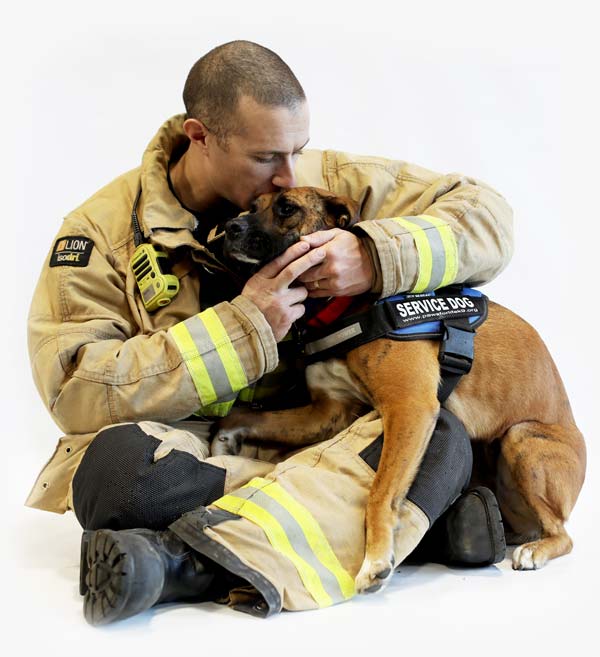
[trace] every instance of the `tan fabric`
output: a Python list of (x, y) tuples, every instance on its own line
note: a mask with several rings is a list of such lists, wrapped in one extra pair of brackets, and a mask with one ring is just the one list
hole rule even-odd
[[(210, 445), (208, 437), (209, 427), (206, 427), (207, 431), (198, 432), (181, 428), (176, 429), (162, 423), (143, 421), (136, 424), (148, 435), (153, 436), (161, 440), (161, 443), (154, 452), (154, 460), (155, 462), (167, 456), (174, 449), (188, 453), (202, 461), (210, 456)], [(205, 423), (198, 422), (202, 430)]]
[[(479, 285), (490, 281), (501, 272), (510, 260), (513, 250), (512, 211), (504, 198), (482, 181), (456, 173), (442, 175), (409, 163), (382, 158), (361, 156), (325, 150), (322, 154), (323, 176), (326, 188), (335, 193), (352, 198), (360, 203), (361, 228), (373, 241), (375, 260), (379, 262), (378, 283), (382, 298), (412, 289), (418, 274), (418, 260), (412, 236), (397, 224), (383, 218), (427, 214), (449, 222), (458, 244), (459, 267), (456, 282)], [(300, 160), (298, 168), (298, 185), (319, 185), (321, 177), (314, 168), (314, 160)]]
[[(186, 140), (182, 130), (182, 115), (167, 120), (146, 150), (141, 167), (120, 176), (67, 216), (56, 237), (83, 236), (95, 241), (88, 267), (49, 266), (46, 259), (32, 302), (29, 318), (29, 350), (35, 383), (49, 412), (65, 435), (34, 486), (26, 504), (59, 513), (66, 511), (71, 478), (94, 434), (107, 425), (129, 421), (157, 421), (170, 425), (191, 415), (200, 406), (198, 394), (181, 355), (168, 329), (199, 312), (200, 283), (199, 263), (209, 268), (215, 266), (207, 249), (193, 239), (194, 216), (184, 210), (169, 190), (165, 173), (170, 153)], [(418, 261), (412, 236), (384, 217), (425, 213), (449, 221), (458, 242), (460, 267), (457, 282), (481, 283), (490, 280), (507, 264), (512, 251), (511, 212), (503, 198), (484, 184), (457, 174), (440, 175), (407, 163), (331, 152), (309, 151), (298, 160), (298, 185), (315, 185), (354, 198), (361, 203), (362, 228), (373, 259), (378, 268), (377, 280), (383, 296), (410, 289), (417, 275)], [(134, 250), (130, 213), (141, 179), (143, 191), (138, 212), (145, 236), (172, 253), (173, 270), (180, 280), (180, 292), (170, 305), (151, 315), (143, 306), (128, 262)], [(217, 304), (214, 308), (233, 344), (250, 384), (277, 366), (276, 342), (262, 314), (250, 300), (240, 296), (231, 301)]]
[[(315, 518), (340, 564), (353, 581), (361, 567), (364, 555), (365, 541), (364, 525), (366, 502), (375, 474), (359, 454), (382, 433), (382, 423), (377, 413), (373, 411), (330, 440), (302, 450), (276, 465), (265, 479), (275, 481)], [(307, 589), (297, 568), (289, 557), (272, 547), (266, 534), (259, 525), (243, 517), (237, 517), (203, 529), (206, 537), (240, 559), (247, 568), (259, 573), (277, 589), (281, 603), (281, 608), (294, 611), (315, 609), (321, 606)], [(400, 563), (416, 546), (429, 527), (427, 516), (412, 503), (406, 502), (400, 509), (400, 527), (397, 533), (394, 548), (396, 563)], [(184, 540), (193, 539), (197, 530), (185, 515), (171, 526)], [(324, 567), (319, 567), (322, 580), (328, 582), (328, 589), (338, 590), (333, 578)], [(235, 595), (228, 602), (235, 607), (240, 601)], [(259, 498), (246, 494), (247, 499), (260, 504)], [(243, 488), (231, 494), (245, 496)], [(292, 544), (302, 557), (307, 555)], [(218, 510), (218, 502), (208, 508)], [(292, 543), (297, 533), (288, 535)], [(340, 596), (334, 603), (343, 601)]]

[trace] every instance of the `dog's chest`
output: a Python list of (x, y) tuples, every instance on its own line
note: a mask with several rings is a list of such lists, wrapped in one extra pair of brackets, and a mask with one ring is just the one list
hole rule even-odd
[(351, 374), (346, 364), (345, 360), (337, 359), (329, 359), (309, 365), (306, 370), (306, 381), (310, 390), (322, 390), (329, 397), (341, 401), (356, 399), (367, 405), (373, 405), (365, 389)]

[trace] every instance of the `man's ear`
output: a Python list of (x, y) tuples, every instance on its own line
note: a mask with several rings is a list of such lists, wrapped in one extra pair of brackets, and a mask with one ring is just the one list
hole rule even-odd
[(359, 206), (357, 202), (347, 197), (341, 196), (324, 197), (325, 208), (327, 213), (327, 218), (326, 222), (333, 227), (338, 227), (346, 230), (359, 221), (360, 217), (359, 210)]
[(183, 128), (185, 133), (192, 143), (197, 144), (204, 148), (206, 145), (206, 138), (209, 132), (203, 122), (197, 119), (189, 118), (184, 121)]

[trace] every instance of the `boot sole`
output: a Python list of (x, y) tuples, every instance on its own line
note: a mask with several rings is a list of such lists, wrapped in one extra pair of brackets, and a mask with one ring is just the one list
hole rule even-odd
[(486, 514), (487, 524), (491, 539), (493, 550), (493, 555), (490, 560), (486, 561), (483, 565), (492, 565), (500, 562), (505, 558), (506, 550), (506, 542), (503, 524), (501, 514), (497, 500), (492, 491), (484, 487), (475, 487), (468, 492), (474, 493), (481, 499)]
[(89, 624), (96, 626), (127, 618), (151, 607), (159, 598), (164, 582), (164, 572), (159, 555), (146, 540), (138, 536), (124, 536), (117, 531), (107, 530), (85, 531), (82, 537), (80, 571), (80, 593), (84, 598), (84, 617)]

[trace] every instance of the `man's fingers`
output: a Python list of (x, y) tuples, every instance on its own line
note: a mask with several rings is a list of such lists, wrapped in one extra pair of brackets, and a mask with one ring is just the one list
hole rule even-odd
[(324, 288), (318, 288), (313, 290), (309, 290), (308, 298), (325, 298), (329, 297), (336, 296), (331, 289)]
[(275, 278), (288, 265), (299, 258), (309, 250), (310, 245), (304, 242), (297, 242), (291, 246), (279, 256), (261, 268), (260, 273), (267, 278)]
[(326, 277), (326, 273), (321, 265), (317, 265), (304, 273), (298, 277), (299, 281), (305, 284), (320, 280)]
[(295, 286), (290, 288), (287, 294), (287, 298), (291, 305), (302, 303), (306, 299), (308, 295), (308, 291), (306, 287), (302, 286)]
[(284, 287), (288, 286), (302, 274), (311, 268), (319, 264), (325, 257), (325, 251), (320, 249), (310, 251), (301, 257), (293, 261), (281, 270), (277, 277), (278, 282)]
[(291, 308), (292, 312), (292, 314), (291, 318), (293, 322), (298, 320), (299, 319), (305, 314), (306, 310), (305, 306), (302, 304), (296, 304)]
[(300, 240), (309, 244), (311, 248), (315, 248), (323, 245), (335, 238), (341, 231), (337, 228), (333, 228), (328, 230), (318, 231), (301, 237)]

